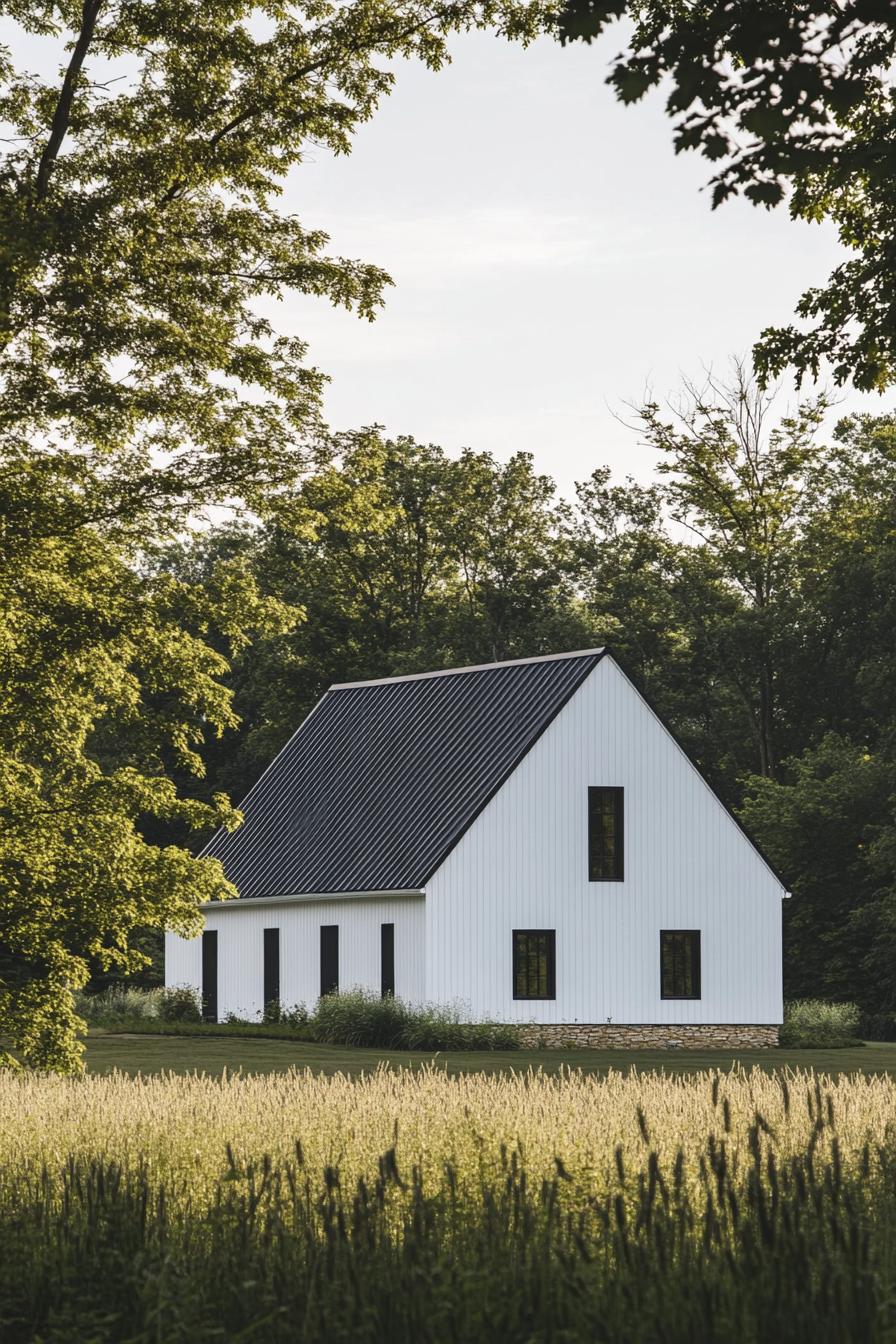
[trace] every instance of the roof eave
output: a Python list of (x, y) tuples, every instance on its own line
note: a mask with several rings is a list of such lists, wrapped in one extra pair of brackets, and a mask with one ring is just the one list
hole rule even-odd
[(287, 893), (255, 897), (238, 897), (227, 900), (217, 900), (201, 903), (199, 908), (204, 911), (212, 911), (227, 908), (237, 908), (260, 905), (266, 906), (299, 903), (318, 903), (347, 900), (399, 899), (425, 897), (425, 888), (301, 893)]

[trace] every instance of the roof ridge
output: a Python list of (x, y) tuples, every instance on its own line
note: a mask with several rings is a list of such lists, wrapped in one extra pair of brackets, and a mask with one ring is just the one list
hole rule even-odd
[(331, 691), (417, 680), (474, 672), (495, 670), (507, 667), (586, 657), (595, 657), (606, 652), (606, 646), (557, 653), (497, 661), (480, 664), (446, 668), (438, 670), (331, 684), (327, 690)]

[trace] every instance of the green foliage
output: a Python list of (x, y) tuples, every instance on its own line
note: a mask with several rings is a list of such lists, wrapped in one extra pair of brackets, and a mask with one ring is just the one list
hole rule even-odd
[(452, 460), (440, 448), (403, 438), (392, 441), (372, 429), (335, 437), (330, 456), (295, 489), (280, 494), (272, 521), (255, 531), (233, 526), (206, 534), (195, 549), (181, 547), (168, 555), (173, 574), (195, 581), (224, 559), (246, 558), (262, 591), (292, 609), (301, 608), (305, 618), (286, 633), (256, 640), (236, 657), (232, 681), (236, 707), (248, 725), (246, 734), (227, 735), (206, 753), (211, 778), (240, 797), (325, 688), (332, 683), (587, 645), (592, 633), (575, 595), (563, 538), (564, 509), (549, 478), (536, 474), (530, 456), (518, 453), (503, 465), (487, 454), (467, 452)]
[(265, 1024), (299, 1028), (306, 1026), (309, 1020), (309, 1014), (306, 1005), (301, 1003), (290, 1006), (284, 1005), (278, 1000), (273, 1000), (265, 1004), (262, 1015), (262, 1022)]
[(431, 1005), (416, 1008), (393, 996), (382, 997), (368, 990), (356, 989), (322, 997), (311, 1014), (303, 1004), (287, 1007), (276, 1002), (268, 1005), (259, 1024), (230, 1013), (217, 1025), (202, 1024), (198, 995), (189, 987), (147, 991), (115, 988), (99, 995), (78, 997), (78, 1010), (90, 1025), (121, 1029), (143, 1026), (146, 1030), (167, 1029), (173, 1025), (204, 1032), (289, 1038), (338, 1045), (431, 1051), (448, 1050), (512, 1050), (520, 1047), (520, 1033), (515, 1027), (494, 1022), (465, 1022), (459, 1007)]
[(159, 1021), (166, 1023), (197, 1023), (201, 1021), (201, 1002), (199, 994), (191, 987), (170, 987), (158, 992), (156, 1000), (157, 1007), (156, 1014)]
[(201, 5), (166, 0), (61, 6), (52, 0), (2, 6), (60, 75), (43, 79), (5, 59), (0, 70), (0, 112), (8, 129), (0, 174), (0, 373), (7, 405), (4, 425), (14, 424), (20, 446), (29, 434), (52, 435), (64, 460), (90, 446), (107, 454), (105, 480), (111, 509), (122, 506), (117, 487), (125, 481), (134, 502), (188, 510), (234, 496), (266, 509), (272, 484), (294, 477), (304, 455), (301, 438), (317, 429), (322, 376), (306, 365), (304, 341), (280, 333), (262, 312), (270, 300), (293, 292), (314, 295), (370, 318), (378, 310), (388, 278), (377, 266), (329, 255), (327, 235), (281, 209), (283, 179), (317, 146), (342, 155), (394, 84), (394, 65), (411, 58), (437, 70), (448, 58), (448, 37), (478, 26), (526, 41), (543, 26), (544, 10), (512, 0), (452, 0), (439, 6), (401, 0), (258, 7), (252, 0), (217, 0)]
[(162, 989), (144, 990), (123, 985), (115, 985), (98, 993), (93, 994), (80, 991), (74, 995), (74, 1007), (78, 1017), (90, 1027), (94, 1026), (109, 1027), (132, 1021), (157, 1021), (161, 1016), (162, 999), (171, 992)]
[(180, 987), (143, 989), (129, 984), (116, 984), (98, 993), (77, 992), (74, 997), (74, 1009), (80, 1019), (89, 1027), (120, 1028), (142, 1023), (156, 1027), (161, 1023), (197, 1023), (201, 1022), (200, 999), (196, 991), (189, 987)]
[(433, 1050), (510, 1050), (520, 1048), (520, 1035), (515, 1027), (493, 1022), (466, 1023), (458, 1006), (427, 1005), (417, 1009), (392, 996), (383, 997), (361, 989), (321, 997), (308, 1026), (310, 1039), (323, 1043), (388, 1049)]
[(785, 957), (788, 994), (857, 1000), (864, 1013), (894, 1012), (896, 998), (892, 969), (896, 955), (896, 893), (891, 862), (896, 826), (896, 763), (890, 755), (872, 753), (832, 733), (789, 763), (782, 781), (752, 779), (741, 816), (762, 837), (772, 857), (785, 862), (793, 894), (784, 911)]
[[(213, 787), (198, 799), (207, 740), (236, 725), (231, 692), (222, 684), (228, 657), (253, 632), (274, 636), (301, 615), (260, 592), (242, 557), (222, 557), (195, 580), (173, 575), (167, 550), (208, 505), (268, 513), (273, 499), (317, 458), (322, 375), (307, 364), (304, 341), (278, 331), (264, 311), (272, 299), (304, 293), (373, 317), (389, 279), (377, 266), (329, 255), (326, 235), (281, 209), (282, 181), (313, 145), (341, 153), (393, 85), (393, 65), (415, 58), (434, 70), (446, 61), (450, 35), (480, 26), (526, 41), (544, 24), (540, 7), (507, 0), (460, 0), (430, 8), (405, 0), (262, 7), (247, 0), (55, 3), (5, 3), (11, 45), (0, 62), (0, 390), (0, 1030), (27, 1064), (68, 1071), (80, 1065), (72, 995), (91, 975), (129, 977), (149, 965), (146, 929), (199, 932), (199, 903), (234, 894), (216, 861), (191, 857), (197, 833), (239, 821), (225, 796)], [(23, 40), (29, 69), (15, 64)]]
[(792, 1048), (837, 1048), (854, 1046), (861, 1043), (858, 1036), (860, 1017), (858, 1007), (853, 1003), (833, 1003), (815, 999), (792, 1000), (785, 1004), (784, 1019), (779, 1038), (781, 1046)]
[(362, 1047), (399, 1048), (412, 1011), (401, 1000), (390, 996), (384, 998), (372, 992), (358, 989), (324, 996), (318, 1001), (311, 1023), (313, 1038), (323, 1043)]
[(655, 87), (665, 89), (667, 114), (674, 123), (675, 149), (700, 151), (716, 168), (710, 182), (714, 206), (740, 193), (754, 205), (771, 208), (786, 200), (792, 216), (810, 222), (831, 221), (850, 257), (834, 269), (826, 286), (808, 290), (797, 304), (798, 325), (766, 329), (754, 353), (760, 373), (773, 376), (788, 366), (814, 378), (827, 361), (838, 384), (851, 380), (861, 389), (882, 389), (896, 380), (896, 331), (891, 316), (896, 294), (893, 223), (896, 194), (892, 167), (896, 130), (893, 78), (896, 32), (889, 7), (854, 1), (783, 6), (771, 0), (749, 0), (736, 6), (674, 4), (665, 0), (566, 0), (558, 23), (561, 41), (592, 40), (619, 19), (626, 18), (625, 47), (607, 79), (620, 101), (630, 104)]

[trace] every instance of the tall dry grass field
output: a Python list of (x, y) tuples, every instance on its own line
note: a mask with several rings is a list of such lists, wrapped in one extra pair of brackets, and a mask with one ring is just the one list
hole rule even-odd
[(212, 1341), (507, 1341), (834, 1341), (896, 1339), (896, 1084), (887, 1078), (822, 1078), (751, 1071), (677, 1078), (657, 1075), (449, 1077), (433, 1069), (419, 1073), (380, 1072), (360, 1080), (296, 1072), (266, 1077), (0, 1078), (0, 1338), (4, 1341)]

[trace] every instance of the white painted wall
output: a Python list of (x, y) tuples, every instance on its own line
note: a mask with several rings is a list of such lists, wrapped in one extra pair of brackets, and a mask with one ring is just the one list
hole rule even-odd
[[(435, 1001), (462, 1000), (476, 1017), (551, 1023), (780, 1023), (782, 1015), (781, 919), (782, 887), (617, 665), (605, 656), (473, 824), (428, 885), (426, 901), (426, 998)], [(625, 880), (619, 883), (587, 881), (587, 791), (590, 784), (625, 787)], [(556, 1000), (516, 1002), (512, 996), (512, 929), (556, 929)], [(702, 998), (696, 1002), (660, 999), (660, 929), (701, 929)]]
[[(218, 1017), (231, 1012), (250, 1019), (260, 1014), (263, 1004), (263, 929), (276, 926), (280, 929), (280, 999), (286, 1005), (302, 1002), (310, 1006), (318, 999), (320, 984), (320, 926), (339, 925), (340, 988), (364, 987), (379, 992), (381, 983), (381, 923), (394, 923), (396, 995), (413, 1003), (424, 1000), (424, 902), (422, 897), (397, 897), (389, 899), (304, 900), (285, 903), (234, 901), (206, 913), (206, 929), (218, 929)], [(165, 951), (166, 985), (201, 985), (201, 939), (185, 940), (174, 934), (167, 934)]]

